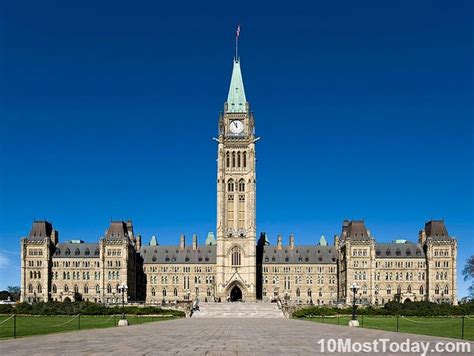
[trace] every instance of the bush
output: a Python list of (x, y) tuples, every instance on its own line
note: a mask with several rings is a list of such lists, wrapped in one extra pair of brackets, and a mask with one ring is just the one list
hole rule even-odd
[(0, 304), (0, 314), (11, 314), (13, 313), (13, 309), (12, 305), (6, 304)]
[[(448, 304), (438, 304), (431, 302), (424, 301), (414, 302), (400, 303), (393, 301), (384, 305), (383, 309), (370, 306), (363, 308), (357, 307), (357, 314), (362, 315), (389, 315), (412, 316), (428, 317), (431, 316), (449, 316), (472, 315), (474, 314), (474, 303), (473, 301), (460, 305), (455, 306)], [(351, 307), (338, 308), (336, 307), (319, 307), (313, 306), (296, 310), (293, 314), (293, 318), (301, 318), (314, 316), (343, 315), (349, 315), (353, 312)]]
[[(19, 303), (14, 310), (16, 314), (45, 315), (75, 315), (79, 313), (85, 315), (107, 315), (122, 314), (122, 308), (118, 306), (108, 307), (103, 305), (90, 302), (69, 302), (65, 303), (57, 302), (47, 302), (45, 303), (36, 303), (32, 305), (25, 303)], [(142, 315), (171, 315), (177, 317), (181, 317), (186, 316), (184, 312), (179, 310), (163, 309), (159, 307), (150, 307), (152, 306), (142, 307), (129, 306), (125, 307), (125, 314)], [(11, 313), (12, 311), (6, 312)]]

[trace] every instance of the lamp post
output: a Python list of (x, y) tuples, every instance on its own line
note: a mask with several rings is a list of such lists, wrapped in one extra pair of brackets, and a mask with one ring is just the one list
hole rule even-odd
[(123, 284), (118, 286), (118, 291), (121, 292), (122, 296), (122, 315), (118, 325), (121, 326), (127, 326), (128, 324), (128, 322), (126, 318), (125, 317), (125, 311), (124, 307), (125, 297), (125, 293), (128, 289), (128, 286), (123, 283)]
[(359, 326), (359, 324), (356, 317), (356, 294), (359, 289), (359, 286), (355, 283), (353, 283), (350, 288), (353, 293), (352, 313), (352, 318), (349, 322), (349, 326)]

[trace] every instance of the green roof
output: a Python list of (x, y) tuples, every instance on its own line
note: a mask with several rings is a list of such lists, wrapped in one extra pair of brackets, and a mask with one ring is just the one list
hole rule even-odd
[(227, 101), (228, 107), (227, 111), (231, 113), (246, 113), (246, 104), (247, 102), (245, 94), (242, 76), (240, 66), (240, 62), (238, 59), (234, 59), (232, 75), (229, 90)]

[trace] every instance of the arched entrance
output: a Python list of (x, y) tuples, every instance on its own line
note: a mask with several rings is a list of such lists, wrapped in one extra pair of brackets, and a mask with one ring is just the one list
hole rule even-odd
[(240, 288), (237, 285), (233, 287), (230, 292), (230, 301), (232, 302), (241, 301), (242, 299), (242, 292)]

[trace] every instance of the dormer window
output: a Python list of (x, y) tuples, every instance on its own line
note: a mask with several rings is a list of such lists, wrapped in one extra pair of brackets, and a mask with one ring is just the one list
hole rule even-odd
[(71, 253), (70, 249), (68, 247), (65, 252), (65, 255), (69, 256)]
[(89, 256), (90, 255), (90, 251), (89, 248), (86, 248), (85, 253), (86, 256)]
[(75, 254), (76, 256), (80, 255), (80, 251), (79, 248), (76, 248), (75, 250)]

